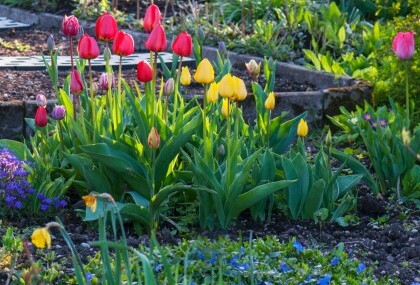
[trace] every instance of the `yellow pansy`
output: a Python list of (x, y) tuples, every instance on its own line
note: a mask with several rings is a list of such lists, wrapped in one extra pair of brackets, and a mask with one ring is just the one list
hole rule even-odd
[(229, 74), (224, 75), (220, 81), (219, 84), (219, 93), (222, 97), (226, 98), (230, 98), (234, 96), (235, 92), (235, 81), (232, 75), (228, 73)]
[(97, 195), (93, 194), (88, 194), (90, 195), (83, 196), (82, 198), (85, 202), (86, 206), (90, 208), (92, 212), (95, 212), (97, 207)]
[(207, 84), (213, 82), (215, 77), (215, 74), (213, 66), (207, 58), (204, 58), (199, 64), (196, 71), (194, 75), (194, 80), (198, 83)]
[(229, 104), (229, 99), (225, 98), (224, 97), (222, 104), (222, 111), (221, 111), (223, 116), (226, 117), (228, 117), (230, 113), (231, 109), (229, 105), (230, 103)]
[(298, 125), (297, 130), (297, 135), (301, 137), (303, 137), (307, 136), (308, 132), (308, 127), (307, 122), (303, 119), (301, 119)]
[(207, 92), (207, 96), (206, 98), (208, 102), (215, 103), (218, 101), (218, 84), (216, 82), (212, 82), (210, 85), (209, 90)]
[(270, 92), (268, 95), (267, 100), (266, 98), (265, 103), (264, 105), (267, 110), (273, 110), (275, 106), (275, 99), (274, 92)]
[(181, 70), (180, 83), (183, 85), (190, 85), (191, 83), (191, 75), (188, 67), (186, 65), (184, 68), (183, 66)]
[(38, 248), (45, 248), (47, 245), (47, 249), (51, 247), (51, 236), (49, 232), (47, 227), (43, 227), (45, 228), (39, 228), (35, 230), (34, 231), (31, 236), (31, 240), (34, 245)]

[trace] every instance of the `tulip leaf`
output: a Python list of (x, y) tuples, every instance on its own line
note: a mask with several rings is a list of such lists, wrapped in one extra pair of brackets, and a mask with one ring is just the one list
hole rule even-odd
[(2, 148), (6, 148), (12, 151), (14, 155), (20, 159), (32, 161), (34, 160), (30, 151), (28, 147), (23, 143), (18, 141), (6, 139), (1, 139), (0, 142), (0, 149)]
[(325, 187), (325, 182), (322, 178), (314, 183), (313, 183), (312, 187), (309, 191), (307, 196), (306, 199), (303, 210), (303, 218), (309, 218), (313, 219), (314, 217), (315, 212), (320, 208), (322, 204), (324, 191)]
[(119, 212), (123, 218), (127, 218), (136, 223), (139, 223), (143, 225), (149, 230), (154, 226), (150, 224), (151, 218), (150, 214), (147, 208), (143, 206), (138, 205), (131, 203), (126, 203), (120, 208)]

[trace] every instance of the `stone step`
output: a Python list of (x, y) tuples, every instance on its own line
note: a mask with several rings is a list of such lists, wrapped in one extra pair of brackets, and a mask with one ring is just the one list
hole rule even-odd
[[(12, 57), (0, 56), (0, 69), (25, 70), (44, 70), (45, 67), (42, 56), (24, 56)], [(150, 57), (150, 53), (135, 53), (133, 55), (122, 57), (122, 68), (127, 69), (134, 68), (140, 60), (144, 60), (148, 61)], [(71, 65), (71, 61), (70, 56), (58, 56), (57, 60), (58, 62), (58, 70), (68, 70)], [(102, 55), (91, 61), (92, 69), (97, 70), (103, 70), (105, 65), (105, 61)], [(170, 53), (163, 52), (158, 54), (160, 55), (166, 64), (172, 63), (173, 55)], [(112, 55), (110, 61), (111, 66), (116, 69), (119, 65), (120, 57), (116, 55)], [(194, 59), (190, 58), (183, 58), (183, 63), (186, 65), (191, 65), (194, 63)], [(50, 64), (51, 63), (50, 56), (45, 56), (46, 61)]]
[(28, 24), (26, 24), (9, 19), (5, 17), (0, 17), (0, 31), (3, 31), (11, 29), (26, 29), (30, 27), (32, 26)]

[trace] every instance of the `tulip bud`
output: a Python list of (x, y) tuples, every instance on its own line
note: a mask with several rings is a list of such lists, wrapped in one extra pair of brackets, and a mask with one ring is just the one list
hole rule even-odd
[(275, 99), (274, 92), (270, 92), (268, 95), (267, 100), (266, 98), (265, 103), (264, 105), (267, 110), (273, 110), (275, 106)]
[(85, 34), (84, 29), (82, 26), (79, 26), (78, 33), (77, 32), (77, 37), (79, 37), (79, 38), (83, 36)]
[(400, 60), (407, 60), (411, 59), (414, 53), (415, 49), (414, 32), (410, 31), (412, 32), (399, 32), (395, 37), (392, 44), (392, 47), (395, 53)]
[(134, 53), (134, 41), (133, 37), (129, 34), (124, 32), (125, 31), (118, 31), (114, 39), (112, 49), (113, 53), (118, 55), (121, 56), (128, 56)]
[(79, 94), (84, 90), (84, 88), (81, 76), (78, 70), (76, 69), (75, 69), (71, 72), (70, 89), (71, 93), (78, 95)]
[(173, 78), (170, 78), (165, 82), (163, 91), (166, 96), (170, 96), (174, 91), (175, 87), (174, 80)]
[(113, 16), (108, 13), (104, 13), (104, 14), (100, 16), (97, 20), (95, 25), (95, 29), (96, 37), (101, 41), (110, 42), (114, 39), (118, 29), (117, 21), (116, 20)]
[(38, 107), (46, 107), (47, 105), (47, 100), (45, 96), (46, 95), (41, 94), (41, 93), (36, 96), (36, 102)]
[(225, 153), (225, 148), (223, 144), (220, 144), (218, 148), (218, 153), (220, 156), (224, 156), (226, 152)]
[(153, 30), (155, 26), (161, 24), (161, 22), (162, 16), (158, 6), (154, 4), (152, 4), (147, 8), (143, 22), (143, 26), (146, 32), (150, 32)]
[(187, 66), (183, 66), (181, 70), (180, 83), (183, 85), (190, 85), (191, 83), (191, 75), (188, 67)]
[(301, 137), (303, 137), (307, 136), (308, 132), (308, 127), (307, 122), (303, 119), (301, 119), (298, 125), (297, 130), (297, 135)]
[(53, 109), (53, 110), (51, 115), (54, 120), (60, 120), (64, 119), (66, 112), (66, 110), (64, 106), (62, 105), (56, 105)]
[(53, 35), (49, 35), (47, 39), (47, 47), (50, 52), (54, 51), (55, 47), (55, 44)]
[(261, 61), (258, 65), (256, 61), (252, 59), (247, 63), (245, 64), (246, 66), (247, 71), (253, 78), (257, 78), (259, 76), (260, 72)]
[(207, 101), (211, 103), (216, 103), (218, 100), (218, 84), (216, 82), (212, 82), (210, 85), (209, 89), (207, 93)]
[(222, 104), (222, 111), (221, 111), (223, 116), (226, 118), (228, 117), (231, 111), (230, 109), (231, 109), (229, 105), (230, 105), (229, 99), (225, 98), (224, 97)]
[(79, 23), (77, 18), (73, 15), (72, 15), (68, 17), (65, 15), (62, 22), (62, 31), (66, 37), (67, 36), (72, 37), (77, 36), (77, 35), (79, 31)]
[(160, 138), (156, 128), (154, 127), (152, 127), (148, 137), (148, 144), (149, 148), (150, 148), (154, 150), (158, 149), (160, 144)]
[[(102, 89), (107, 91), (110, 88), (114, 88), (116, 83), (115, 82), (115, 78), (113, 74), (102, 73), (99, 78), (99, 87)], [(108, 78), (109, 78), (111, 82), (111, 86), (109, 86)]]
[(402, 140), (405, 147), (409, 147), (411, 140), (410, 136), (410, 132), (405, 128), (403, 128), (401, 134)]
[(110, 47), (105, 47), (103, 51), (104, 60), (107, 61), (109, 61), (111, 58), (111, 52), (109, 48)]
[(222, 59), (226, 59), (228, 52), (224, 41), (220, 41), (218, 44), (218, 51)]
[(198, 27), (196, 36), (199, 43), (202, 44), (204, 43), (205, 37), (205, 33), (202, 27), (200, 27), (202, 26)]
[(183, 57), (187, 57), (191, 55), (192, 51), (192, 40), (191, 35), (186, 32), (181, 32), (175, 39), (172, 45), (172, 49), (174, 53), (178, 55)]
[(197, 69), (194, 75), (194, 79), (197, 83), (206, 84), (213, 82), (215, 77), (214, 74), (215, 74), (213, 66), (207, 58), (205, 58), (198, 64)]
[(229, 74), (224, 75), (220, 81), (219, 84), (219, 94), (223, 97), (225, 98), (229, 98), (233, 97), (235, 91), (234, 80), (231, 74), (227, 73)]
[(329, 129), (325, 139), (325, 142), (327, 146), (331, 146), (332, 144), (332, 137), (331, 130)]
[(147, 61), (141, 60), (137, 65), (137, 77), (140, 82), (150, 82), (153, 78), (153, 70), (150, 65)]
[(78, 46), (79, 57), (83, 59), (93, 59), (98, 57), (100, 52), (99, 49), (98, 45), (95, 39), (87, 34), (85, 34), (79, 39)]
[(35, 116), (35, 125), (39, 127), (44, 127), (48, 124), (48, 120), (47, 111), (45, 107), (38, 107)]

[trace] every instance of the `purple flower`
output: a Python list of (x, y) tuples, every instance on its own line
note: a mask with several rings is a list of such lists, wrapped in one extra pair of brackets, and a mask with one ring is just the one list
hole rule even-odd
[(293, 241), (293, 245), (297, 252), (301, 252), (305, 250), (305, 246), (304, 248), (301, 243), (297, 241)]
[(373, 129), (376, 129), (378, 125), (378, 122), (376, 121), (370, 121), (370, 124)]
[(64, 118), (66, 114), (66, 110), (64, 106), (62, 105), (56, 105), (53, 110), (51, 115), (54, 120), (60, 120), (64, 119)]
[(379, 118), (378, 121), (379, 126), (383, 128), (385, 128), (387, 125), (387, 120), (383, 118)]
[(48, 210), (49, 206), (50, 205), (42, 204), (40, 206), (41, 211), (45, 211)]
[(369, 113), (367, 112), (363, 114), (363, 118), (364, 120), (369, 122), (370, 121), (372, 120), (372, 115)]
[(334, 266), (340, 262), (340, 258), (338, 257), (334, 257), (331, 261), (330, 263), (332, 267), (333, 266)]

